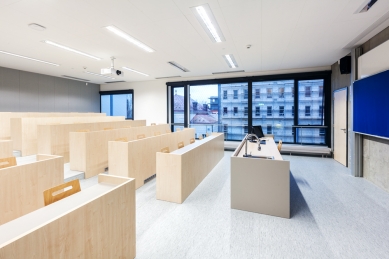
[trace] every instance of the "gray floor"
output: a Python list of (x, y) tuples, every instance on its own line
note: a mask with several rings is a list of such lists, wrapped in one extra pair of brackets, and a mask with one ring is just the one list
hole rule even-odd
[(148, 258), (251, 258), (389, 258), (389, 194), (363, 179), (351, 177), (348, 170), (332, 159), (309, 157), (284, 156), (284, 159), (291, 161), (291, 207), (292, 219), (285, 219), (230, 209), (230, 172), (229, 159), (232, 152), (226, 152), (224, 158), (182, 205), (156, 200), (156, 183), (155, 179), (137, 190), (137, 259)]

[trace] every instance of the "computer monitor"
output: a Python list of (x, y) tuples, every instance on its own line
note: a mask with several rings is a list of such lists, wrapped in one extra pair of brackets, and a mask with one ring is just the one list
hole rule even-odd
[(259, 125), (255, 125), (257, 126), (252, 126), (252, 133), (253, 133), (259, 138), (263, 138), (264, 136), (262, 129), (263, 128)]

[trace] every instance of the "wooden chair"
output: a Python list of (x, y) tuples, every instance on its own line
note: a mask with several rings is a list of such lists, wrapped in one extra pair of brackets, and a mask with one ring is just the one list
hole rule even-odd
[(128, 142), (128, 141), (127, 137), (125, 137), (121, 138), (115, 139), (115, 141)]
[(161, 152), (164, 153), (170, 153), (169, 148), (170, 147), (165, 147), (161, 149)]
[(201, 133), (198, 139), (201, 140), (203, 139), (203, 135)]
[(181, 128), (176, 128), (176, 132), (181, 131)]
[(145, 138), (145, 134), (139, 134), (141, 135), (137, 135), (137, 139), (141, 139)]
[(282, 144), (282, 140), (279, 140), (278, 147), (278, 151), (281, 152)]
[(80, 130), (75, 131), (77, 132), (90, 132), (90, 130), (88, 129), (82, 129)]
[(206, 134), (206, 137), (209, 137), (210, 135), (210, 133), (208, 131)]
[(151, 126), (155, 126), (157, 124), (155, 123), (151, 123)]
[(190, 144), (195, 143), (195, 139), (193, 138), (190, 139)]
[(154, 136), (158, 136), (162, 134), (160, 132), (156, 132), (155, 131)]
[(184, 142), (179, 142), (178, 145), (178, 149), (185, 147), (184, 146)]
[(9, 167), (14, 166), (18, 165), (17, 164), (16, 159), (13, 155), (13, 157), (1, 158), (0, 159), (0, 169)]
[(113, 128), (109, 127), (108, 128), (104, 128), (104, 130), (113, 130)]
[[(46, 206), (62, 199), (81, 191), (80, 184), (78, 179), (71, 181), (51, 188), (43, 192), (45, 206)], [(66, 187), (71, 187), (69, 186), (73, 187), (71, 189), (65, 190)]]

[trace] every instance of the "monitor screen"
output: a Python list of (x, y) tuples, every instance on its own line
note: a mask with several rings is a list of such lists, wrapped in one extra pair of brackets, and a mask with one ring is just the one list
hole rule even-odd
[(257, 126), (252, 126), (252, 132), (259, 138), (263, 138), (264, 136), (262, 129), (263, 128), (259, 125), (255, 125)]

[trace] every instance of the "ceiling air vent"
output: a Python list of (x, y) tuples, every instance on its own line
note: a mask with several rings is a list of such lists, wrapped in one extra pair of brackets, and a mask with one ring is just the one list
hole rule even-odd
[(356, 13), (363, 13), (369, 11), (372, 7), (378, 0), (366, 0), (362, 5), (357, 11)]
[(64, 75), (61, 76), (63, 77), (75, 80), (89, 82), (90, 80), (80, 78)]
[(245, 70), (235, 70), (237, 71), (231, 71), (219, 72), (215, 72), (211, 73), (215, 75), (216, 74), (221, 74), (234, 73), (238, 73), (245, 72)]
[(169, 61), (168, 63), (173, 66), (177, 68), (178, 69), (179, 69), (184, 72), (190, 72), (189, 70), (177, 63), (173, 61)]
[(163, 79), (174, 78), (178, 78), (182, 76), (168, 76), (166, 77), (157, 77), (154, 79)]
[(104, 82), (108, 84), (111, 83), (117, 83), (126, 82), (124, 81), (113, 81), (109, 82)]

